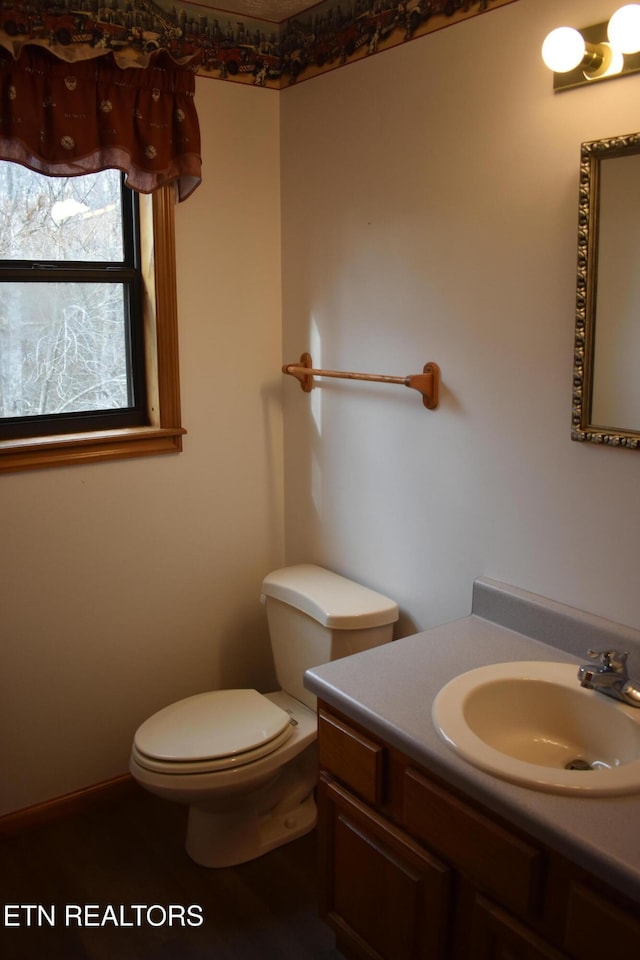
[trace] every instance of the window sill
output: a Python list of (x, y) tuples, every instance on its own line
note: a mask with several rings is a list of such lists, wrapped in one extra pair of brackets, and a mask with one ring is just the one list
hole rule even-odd
[(109, 460), (182, 452), (182, 437), (187, 431), (181, 427), (145, 427), (111, 430), (0, 441), (0, 473), (28, 469), (37, 469), (51, 466), (99, 462)]

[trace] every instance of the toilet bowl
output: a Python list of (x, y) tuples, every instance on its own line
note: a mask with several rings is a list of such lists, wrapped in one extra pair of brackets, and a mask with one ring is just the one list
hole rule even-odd
[[(167, 799), (189, 805), (186, 848), (191, 858), (202, 866), (219, 867), (245, 862), (309, 831), (317, 822), (313, 793), (317, 772), (316, 748), (317, 722), (315, 712), (281, 691), (262, 696), (255, 691), (215, 691), (179, 702), (161, 712), (169, 723), (174, 709), (180, 716), (178, 726), (194, 716), (202, 722), (210, 708), (212, 723), (219, 723), (227, 703), (226, 693), (252, 694), (276, 710), (268, 717), (273, 721), (281, 713), (284, 728), (258, 748), (241, 749), (239, 740), (233, 754), (204, 757), (201, 749), (196, 760), (188, 749), (189, 759), (170, 759), (143, 752), (150, 749), (151, 735), (141, 727), (134, 740), (129, 768), (136, 780), (149, 791)], [(258, 707), (258, 701), (250, 698), (249, 706)], [(262, 711), (257, 710), (258, 723)]]
[(264, 579), (263, 588), (276, 672), (283, 689), (264, 695), (255, 690), (220, 690), (197, 694), (165, 707), (143, 723), (134, 736), (129, 769), (139, 784), (154, 794), (189, 806), (186, 843), (187, 854), (196, 862), (207, 867), (224, 867), (251, 860), (311, 830), (317, 821), (314, 793), (317, 777), (317, 722), (314, 697), (303, 688), (304, 669), (391, 640), (393, 625), (398, 615), (398, 605), (379, 594), (315, 565), (300, 565), (276, 571)]

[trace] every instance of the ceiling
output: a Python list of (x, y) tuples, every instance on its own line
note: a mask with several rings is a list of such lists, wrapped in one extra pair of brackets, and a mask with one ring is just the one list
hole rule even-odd
[(261, 20), (280, 22), (297, 15), (303, 11), (317, 5), (318, 0), (205, 0), (205, 5), (217, 9), (237, 15), (255, 18)]

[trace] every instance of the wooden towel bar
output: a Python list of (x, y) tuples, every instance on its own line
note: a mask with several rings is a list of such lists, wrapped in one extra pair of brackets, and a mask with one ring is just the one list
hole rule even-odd
[(304, 392), (310, 392), (314, 385), (314, 377), (323, 377), (354, 380), (359, 380), (402, 385), (417, 390), (422, 394), (424, 406), (432, 410), (437, 408), (439, 400), (439, 391), (440, 369), (436, 363), (430, 362), (424, 365), (422, 373), (401, 377), (320, 369), (313, 368), (311, 355), (303, 352), (298, 363), (291, 363), (283, 365), (282, 372), (297, 378)]

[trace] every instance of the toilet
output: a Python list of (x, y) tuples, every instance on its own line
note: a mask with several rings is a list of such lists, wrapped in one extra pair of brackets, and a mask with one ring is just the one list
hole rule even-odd
[(316, 824), (315, 786), (317, 779), (317, 733), (316, 698), (303, 687), (303, 673), (308, 668), (389, 642), (398, 616), (398, 605), (387, 597), (319, 566), (305, 563), (273, 571), (263, 580), (262, 591), (279, 690), (264, 695), (255, 690), (218, 690), (194, 695), (164, 708), (145, 721), (135, 733), (129, 770), (140, 785), (158, 796), (188, 805), (186, 851), (195, 862), (207, 867), (226, 867), (251, 860), (310, 831)]

